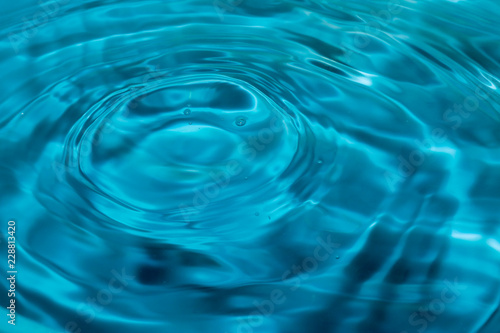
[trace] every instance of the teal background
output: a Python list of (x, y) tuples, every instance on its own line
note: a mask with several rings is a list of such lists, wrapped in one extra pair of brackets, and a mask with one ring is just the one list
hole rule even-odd
[[(200, 1), (29, 1), (2, 2), (0, 21), (0, 244), (2, 258), (0, 297), (3, 306), (0, 332), (136, 333), (140, 332), (277, 333), (497, 333), (499, 325), (500, 227), (500, 122), (499, 115), (500, 7), (497, 1), (280, 1), (276, 0)], [(16, 220), (16, 327), (7, 324), (7, 221)]]

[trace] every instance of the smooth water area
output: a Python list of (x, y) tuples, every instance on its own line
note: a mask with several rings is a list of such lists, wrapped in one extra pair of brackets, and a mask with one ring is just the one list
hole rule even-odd
[(500, 2), (492, 0), (436, 1), (313, 1), (246, 0), (120, 1), (30, 1), (3, 1), (0, 17), (0, 207), (2, 261), (7, 258), (7, 220), (16, 220), (16, 327), (7, 324), (7, 262), (2, 266), (0, 332), (145, 333), (417, 333), (498, 333), (500, 324)]

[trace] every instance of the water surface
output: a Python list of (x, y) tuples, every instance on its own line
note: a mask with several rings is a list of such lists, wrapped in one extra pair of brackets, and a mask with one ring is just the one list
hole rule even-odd
[[(500, 43), (499, 4), (495, 1), (266, 1), (260, 0), (214, 1), (31, 1), (3, 2), (0, 17), (0, 156), (2, 247), (6, 258), (7, 220), (17, 220), (17, 325), (12, 327), (3, 316), (1, 332), (79, 332), (83, 333), (196, 332), (329, 333), (498, 332), (500, 291), (500, 114)], [(9, 288), (4, 278), (2, 294)]]

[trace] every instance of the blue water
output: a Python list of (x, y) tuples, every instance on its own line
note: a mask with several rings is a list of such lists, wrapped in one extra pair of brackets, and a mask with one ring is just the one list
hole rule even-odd
[[(500, 3), (494, 0), (416, 1), (304, 1), (252, 0), (114, 1), (2, 1), (0, 17), (0, 160), (1, 332), (30, 333), (198, 333), (499, 333), (500, 327)], [(7, 248), (9, 219), (16, 222), (16, 325), (9, 324)]]

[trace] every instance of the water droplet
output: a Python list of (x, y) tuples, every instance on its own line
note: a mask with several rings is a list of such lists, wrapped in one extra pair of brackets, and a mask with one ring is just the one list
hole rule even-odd
[(259, 216), (259, 213), (257, 212), (256, 211), (255, 216)]
[(246, 180), (248, 180), (248, 177), (246, 176), (243, 178)]
[(237, 118), (235, 122), (236, 125), (239, 126), (244, 126), (246, 124), (246, 120), (243, 118)]
[(323, 162), (321, 159), (317, 161), (318, 164), (322, 164)]
[(185, 111), (184, 109), (184, 115), (190, 115), (191, 114), (191, 110), (190, 109), (186, 109)]
[(341, 257), (337, 256), (336, 255), (336, 259), (339, 259)]

